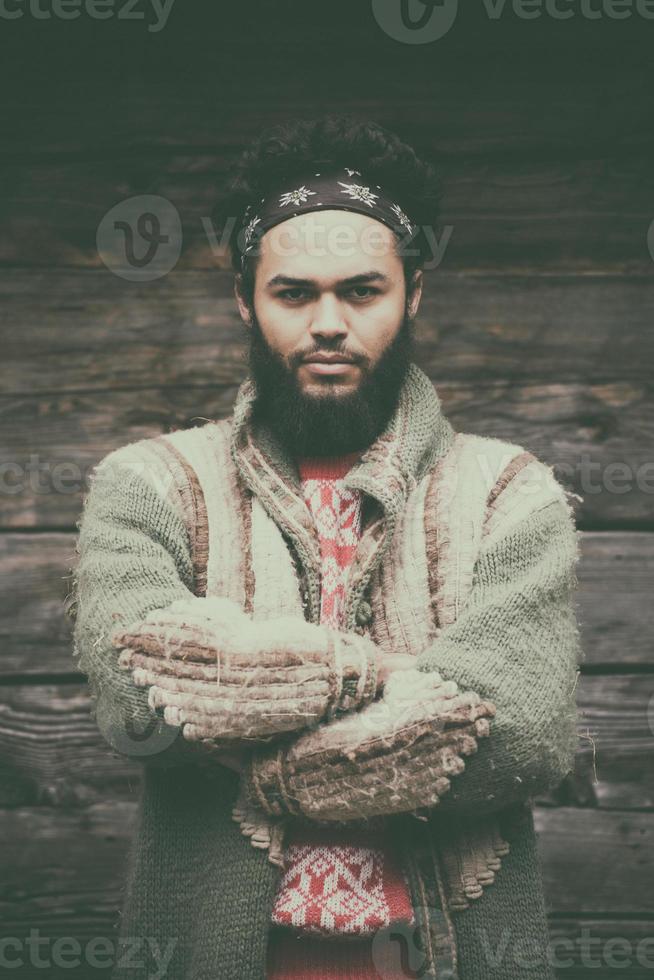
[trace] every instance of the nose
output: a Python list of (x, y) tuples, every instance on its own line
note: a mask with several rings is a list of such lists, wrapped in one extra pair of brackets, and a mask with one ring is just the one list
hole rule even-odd
[(325, 293), (313, 307), (313, 316), (309, 331), (314, 335), (329, 337), (346, 334), (348, 330), (342, 303), (333, 294)]

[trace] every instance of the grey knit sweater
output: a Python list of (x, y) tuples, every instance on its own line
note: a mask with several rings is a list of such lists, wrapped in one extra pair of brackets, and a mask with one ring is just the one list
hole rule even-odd
[(114, 750), (143, 763), (142, 794), (118, 933), (125, 946), (114, 980), (145, 980), (168, 955), (168, 980), (263, 978), (271, 909), (279, 873), (266, 851), (254, 849), (231, 817), (239, 789), (271, 821), (388, 821), (404, 854), (418, 929), (410, 938), (427, 977), (473, 980), (541, 980), (552, 977), (542, 880), (531, 808), (532, 796), (553, 787), (572, 769), (576, 744), (575, 685), (582, 655), (573, 601), (579, 547), (571, 507), (550, 469), (519, 445), (454, 432), (426, 375), (412, 364), (392, 420), (345, 480), (367, 494), (377, 514), (360, 540), (349, 581), (346, 627), (388, 652), (413, 653), (418, 670), (437, 673), (495, 705), (489, 733), (462, 754), (465, 765), (444, 770), (437, 720), (377, 703), (255, 750), (242, 776), (218, 764), (209, 741), (191, 741), (149, 706), (148, 692), (118, 667), (113, 632), (181, 599), (226, 594), (258, 621), (289, 614), (320, 622), (320, 551), (296, 470), (272, 432), (249, 422), (256, 388), (250, 378), (242, 384), (230, 419), (126, 446), (105, 458), (94, 473), (81, 524), (76, 582), (75, 654), (90, 683), (98, 727)]

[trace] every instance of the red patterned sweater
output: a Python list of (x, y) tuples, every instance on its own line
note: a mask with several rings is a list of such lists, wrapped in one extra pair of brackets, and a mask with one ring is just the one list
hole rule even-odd
[[(272, 919), (275, 925), (290, 928), (305, 936), (370, 936), (393, 921), (413, 922), (412, 906), (406, 882), (389, 841), (379, 833), (315, 827), (289, 834), (285, 856), (285, 869), (275, 900)], [(297, 463), (305, 498), (316, 522), (321, 544), (322, 568), (321, 620), (341, 627), (345, 600), (345, 580), (361, 531), (361, 492), (344, 487), (343, 478), (361, 454), (353, 453), (340, 457), (299, 459)]]

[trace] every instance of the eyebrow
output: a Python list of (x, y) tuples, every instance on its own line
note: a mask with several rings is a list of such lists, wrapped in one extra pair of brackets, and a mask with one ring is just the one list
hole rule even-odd
[[(367, 282), (378, 281), (376, 282), (386, 283), (390, 281), (388, 276), (376, 270), (368, 271), (339, 281), (337, 285), (346, 286), (355, 285)], [(293, 286), (317, 286), (317, 280), (305, 278), (296, 278), (278, 274), (271, 278), (267, 284), (267, 288), (273, 287), (278, 285)]]

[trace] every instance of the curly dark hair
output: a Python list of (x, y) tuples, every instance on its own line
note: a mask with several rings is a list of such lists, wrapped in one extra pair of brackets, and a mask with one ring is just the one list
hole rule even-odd
[(393, 133), (373, 121), (350, 114), (329, 114), (317, 119), (289, 121), (267, 129), (245, 149), (232, 168), (223, 196), (214, 210), (213, 221), (225, 236), (227, 221), (237, 224), (227, 233), (232, 267), (242, 278), (243, 293), (250, 302), (254, 287), (255, 258), (249, 258), (241, 268), (241, 239), (238, 234), (245, 210), (252, 201), (263, 197), (283, 180), (303, 175), (312, 165), (359, 166), (367, 177), (379, 183), (402, 207), (410, 219), (419, 229), (402, 258), (407, 288), (416, 269), (421, 268), (429, 254), (429, 244), (423, 230), (425, 225), (435, 229), (439, 221), (442, 186), (434, 164), (424, 156), (419, 157), (414, 149)]

